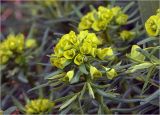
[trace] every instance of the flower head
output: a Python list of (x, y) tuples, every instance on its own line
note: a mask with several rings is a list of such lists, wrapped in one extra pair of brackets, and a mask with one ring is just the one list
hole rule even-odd
[(55, 103), (47, 99), (35, 99), (37, 100), (32, 100), (28, 103), (25, 105), (25, 110), (27, 115), (36, 114), (46, 114), (52, 109), (55, 104)]

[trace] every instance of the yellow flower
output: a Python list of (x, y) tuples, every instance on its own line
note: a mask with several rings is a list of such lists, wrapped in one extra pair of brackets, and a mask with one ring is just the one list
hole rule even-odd
[(55, 103), (47, 99), (35, 99), (37, 100), (32, 100), (28, 103), (25, 105), (25, 111), (27, 115), (36, 114), (46, 114), (50, 112), (53, 107), (54, 107)]
[(111, 9), (111, 10), (114, 16), (116, 16), (120, 13), (122, 12), (120, 7), (118, 6), (114, 7)]
[(125, 41), (126, 40), (128, 40), (134, 37), (135, 33), (131, 31), (125, 30), (123, 30), (120, 34), (121, 39)]
[(96, 57), (96, 52), (97, 48), (92, 48), (90, 54), (94, 57)]
[(157, 14), (156, 15), (160, 17), (160, 8), (159, 9), (158, 8), (156, 12)]
[(104, 60), (107, 55), (108, 57), (108, 59), (113, 59), (113, 54), (114, 56), (113, 51), (110, 47), (108, 48), (100, 49), (102, 48), (97, 49), (96, 53), (99, 59), (100, 58), (102, 60)]
[(58, 43), (54, 49), (54, 52), (57, 57), (62, 57), (64, 52), (61, 47), (60, 48)]
[(92, 66), (90, 66), (90, 74), (93, 80), (93, 78), (98, 78), (102, 77), (102, 73), (96, 68)]
[(101, 43), (101, 42), (97, 37), (95, 33), (89, 33), (86, 38), (85, 40), (84, 38), (84, 42), (87, 42), (91, 44), (93, 48), (94, 46), (96, 49), (97, 45), (100, 45)]
[(80, 65), (82, 64), (84, 60), (84, 56), (81, 54), (79, 54), (75, 57), (74, 62), (75, 64)]
[[(51, 64), (57, 67), (58, 68), (63, 69), (64, 68), (67, 61), (67, 59), (63, 57), (60, 58), (52, 57), (50, 59)], [(52, 54), (51, 56), (53, 56)]]
[(110, 68), (110, 70), (106, 72), (107, 78), (111, 80), (117, 76), (117, 74), (116, 70), (112, 68), (111, 70)]
[(101, 21), (102, 20), (106, 22), (107, 25), (110, 21), (111, 21), (113, 17), (113, 13), (112, 13), (111, 9), (109, 9), (103, 6), (99, 6), (98, 9), (98, 13)]
[(89, 54), (91, 51), (92, 47), (90, 43), (84, 42), (82, 46), (80, 48), (80, 52), (83, 54)]
[(70, 82), (74, 76), (74, 70), (71, 70), (67, 72), (63, 79), (63, 81), (69, 81)]
[(86, 31), (79, 31), (81, 32), (77, 35), (77, 39), (81, 42), (86, 38), (88, 34), (88, 30), (84, 30)]
[(26, 40), (25, 44), (26, 48), (35, 48), (37, 45), (37, 43), (35, 39), (30, 38)]
[(77, 37), (74, 31), (70, 31), (69, 34), (69, 41), (73, 44), (75, 44), (77, 41)]
[(105, 30), (108, 23), (104, 20), (96, 20), (98, 21), (94, 21), (94, 23), (92, 25), (92, 29), (96, 31)]
[(147, 32), (149, 36), (156, 36), (160, 35), (160, 17), (158, 15), (154, 15), (150, 17), (145, 23), (145, 27)]
[(3, 65), (7, 63), (9, 59), (9, 56), (5, 55), (0, 55), (0, 65)]
[(80, 30), (85, 30), (91, 28), (92, 24), (94, 20), (94, 13), (95, 11), (91, 12), (90, 12), (86, 14), (86, 15), (81, 18), (81, 22), (79, 23), (78, 28)]
[(116, 17), (116, 20), (115, 20), (117, 24), (121, 25), (125, 25), (126, 24), (128, 19), (128, 15), (122, 13), (120, 14)]
[(131, 49), (131, 55), (130, 53), (131, 58), (138, 60), (139, 60), (143, 61), (145, 58), (145, 56), (141, 54), (141, 53), (136, 50), (141, 47), (137, 46), (139, 45), (133, 45)]
[(73, 49), (71, 49), (63, 52), (65, 53), (63, 54), (66, 59), (73, 59), (75, 55), (75, 50)]

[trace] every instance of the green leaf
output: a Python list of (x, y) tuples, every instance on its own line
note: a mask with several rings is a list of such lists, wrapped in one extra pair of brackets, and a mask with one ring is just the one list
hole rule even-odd
[(80, 71), (85, 74), (88, 74), (88, 70), (87, 72), (85, 64), (81, 64), (79, 67)]
[(103, 114), (102, 111), (102, 107), (100, 106), (99, 105), (98, 114), (99, 115)]
[(60, 114), (61, 115), (65, 115), (71, 110), (72, 106), (73, 105), (69, 105), (68, 107), (67, 105), (67, 108), (61, 111)]
[(138, 51), (142, 54), (149, 59), (150, 59), (150, 55), (147, 51), (140, 48), (137, 48), (137, 52)]
[(14, 97), (12, 97), (12, 99), (14, 103), (21, 111), (25, 111), (25, 109), (23, 105)]
[(54, 87), (62, 83), (62, 81), (60, 80), (57, 81), (52, 83), (50, 83), (50, 86)]
[(148, 38), (147, 38), (137, 43), (139, 45), (141, 45), (154, 40), (158, 40), (157, 39), (156, 37), (150, 37)]
[(77, 71), (76, 75), (71, 79), (70, 83), (73, 84), (78, 82), (80, 77), (82, 74), (80, 71)]
[(135, 3), (136, 2), (130, 2), (130, 3), (126, 5), (123, 9), (123, 11), (124, 13), (132, 7)]
[[(11, 115), (12, 112), (14, 112), (17, 108), (16, 106), (9, 107), (8, 109), (2, 112), (2, 110), (0, 110), (0, 115)], [(2, 114), (2, 113), (4, 113)], [(2, 112), (2, 113), (1, 112)]]
[[(136, 65), (130, 67), (129, 69), (130, 71), (131, 73), (137, 71), (135, 70), (145, 69), (150, 67), (154, 65), (153, 64), (149, 62), (146, 62)], [(132, 70), (130, 70), (130, 69), (131, 69)]]
[(91, 83), (87, 83), (88, 88), (90, 96), (94, 99), (95, 99), (94, 93), (92, 88), (90, 84)]
[(75, 99), (76, 101), (76, 99), (78, 95), (74, 95), (72, 98), (67, 101), (63, 103), (59, 110), (61, 110), (65, 108), (71, 104)]
[(107, 93), (102, 90), (98, 89), (96, 89), (96, 92), (101, 95), (111, 100), (119, 103), (119, 102), (126, 103), (136, 102), (140, 102), (144, 100), (140, 99), (122, 99), (114, 97), (112, 94)]
[(79, 97), (80, 101), (82, 99), (84, 94), (86, 90), (86, 83), (85, 83), (81, 92)]
[(69, 95), (68, 95), (64, 97), (59, 98), (54, 100), (54, 102), (60, 102), (66, 100), (67, 100), (75, 95), (76, 94), (71, 94)]
[(58, 79), (63, 77), (67, 74), (64, 72), (59, 74), (58, 74), (48, 78), (50, 80)]
[(89, 83), (92, 84), (90, 85), (96, 88), (101, 88), (99, 89), (103, 88), (101, 89), (106, 88), (110, 86), (110, 84), (102, 85), (97, 85), (93, 83)]
[(154, 93), (149, 96), (148, 95), (145, 99), (144, 97), (144, 102), (139, 103), (142, 104), (144, 104), (152, 101), (153, 100), (158, 99), (160, 96), (160, 90), (158, 88), (158, 90), (154, 92)]
[(37, 86), (33, 88), (28, 90), (27, 92), (30, 92), (34, 90), (48, 86), (49, 86), (49, 83), (48, 82)]
[(47, 79), (56, 75), (63, 72), (64, 71), (60, 69), (58, 70), (54, 72), (53, 72), (45, 77), (45, 79)]
[(143, 94), (145, 89), (147, 86), (149, 82), (150, 78), (151, 77), (153, 72), (154, 72), (155, 68), (155, 66), (154, 66), (150, 67), (150, 68), (148, 72), (146, 77), (145, 78), (145, 82), (143, 86), (141, 94)]

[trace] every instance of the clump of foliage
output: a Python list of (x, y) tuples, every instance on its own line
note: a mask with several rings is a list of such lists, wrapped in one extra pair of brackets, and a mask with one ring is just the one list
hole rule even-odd
[[(33, 24), (28, 32), (28, 37), (23, 34), (9, 34), (0, 44), (0, 62), (2, 74), (1, 77), (3, 77), (2, 82), (3, 93), (2, 98), (2, 109), (5, 114), (13, 113), (32, 114), (118, 114), (136, 114), (159, 113), (159, 78), (158, 76), (160, 63), (159, 56), (160, 20), (160, 9), (158, 9), (156, 13), (148, 18), (144, 25), (140, 21), (138, 12), (136, 11), (128, 13), (129, 9), (135, 8), (133, 1), (124, 7), (116, 6), (113, 1), (106, 6), (98, 5), (98, 9), (94, 5), (90, 5), (90, 10), (83, 14), (83, 10), (87, 9), (90, 3), (90, 2), (66, 2), (51, 0), (46, 1), (37, 1), (28, 3), (29, 5), (38, 7), (33, 8), (30, 16), (36, 15), (33, 20), (30, 20)], [(11, 102), (7, 101), (9, 97), (13, 100)], [(60, 26), (52, 26), (51, 23)], [(8, 106), (10, 103), (15, 106)], [(44, 26), (42, 27), (41, 21), (43, 22)], [(76, 5), (80, 6), (76, 8)]]

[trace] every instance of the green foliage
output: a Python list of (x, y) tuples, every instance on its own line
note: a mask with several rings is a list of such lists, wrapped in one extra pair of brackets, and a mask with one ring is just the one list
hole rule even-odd
[[(159, 93), (159, 71), (160, 67), (159, 52), (160, 48), (159, 44), (160, 36), (160, 18), (159, 9), (154, 15), (149, 17), (145, 24), (142, 24), (142, 14), (139, 14), (139, 7), (137, 2), (109, 1), (58, 1), (54, 0), (36, 1), (14, 3), (6, 1), (2, 5), (2, 24), (3, 28), (0, 37), (2, 41), (0, 44), (0, 61), (1, 81), (1, 94), (2, 102), (1, 106), (3, 114), (91, 114), (146, 114), (150, 113), (155, 114), (159, 114)], [(8, 19), (5, 13), (8, 12), (14, 13), (11, 10), (16, 14), (9, 17)]]

